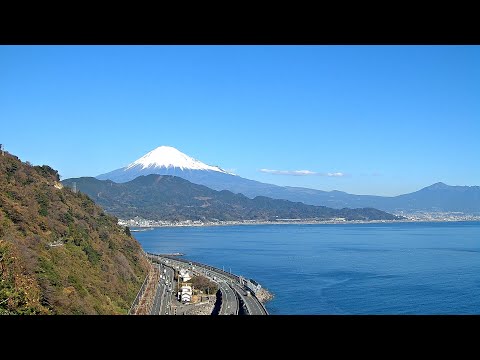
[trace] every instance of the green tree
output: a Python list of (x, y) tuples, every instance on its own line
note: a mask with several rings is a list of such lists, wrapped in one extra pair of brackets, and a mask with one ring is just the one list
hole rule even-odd
[(128, 226), (126, 226), (125, 229), (125, 234), (130, 237), (132, 237), (131, 232)]

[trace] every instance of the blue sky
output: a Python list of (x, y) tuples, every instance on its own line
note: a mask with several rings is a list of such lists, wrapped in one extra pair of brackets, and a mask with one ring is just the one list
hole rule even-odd
[[(363, 194), (395, 195), (414, 191), (439, 181), (452, 185), (480, 185), (480, 46), (0, 46), (0, 141), (7, 150), (34, 164), (48, 164), (59, 170), (63, 178), (96, 175), (122, 167), (160, 145), (169, 145), (208, 164), (221, 166), (243, 177), (269, 183)], [(308, 170), (306, 175), (294, 175), (298, 170)]]

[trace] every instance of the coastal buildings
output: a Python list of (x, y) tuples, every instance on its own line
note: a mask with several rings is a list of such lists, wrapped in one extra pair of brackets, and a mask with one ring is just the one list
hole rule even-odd
[(348, 221), (344, 218), (333, 218), (328, 220), (310, 219), (278, 219), (269, 221), (259, 220), (220, 221), (212, 221), (188, 220), (175, 222), (159, 220), (159, 221), (144, 219), (137, 217), (127, 220), (119, 219), (118, 224), (124, 226), (144, 228), (165, 227), (211, 226), (253, 225), (268, 224), (329, 224), (362, 223), (379, 223), (402, 222), (438, 222), (461, 221), (480, 221), (480, 214), (467, 214), (459, 212), (417, 212), (411, 213), (398, 211), (394, 213), (395, 215), (404, 216), (404, 220), (352, 220)]

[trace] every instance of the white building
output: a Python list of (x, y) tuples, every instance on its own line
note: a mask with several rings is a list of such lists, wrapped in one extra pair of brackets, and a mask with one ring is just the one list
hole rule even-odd
[(182, 302), (183, 303), (191, 302), (193, 291), (192, 292), (192, 287), (189, 285), (183, 285), (180, 289), (179, 295), (180, 299)]

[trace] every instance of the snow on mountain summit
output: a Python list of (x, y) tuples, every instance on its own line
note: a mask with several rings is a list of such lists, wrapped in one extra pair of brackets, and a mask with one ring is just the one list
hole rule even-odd
[(167, 146), (160, 146), (146, 154), (124, 168), (124, 172), (135, 167), (141, 167), (141, 169), (164, 168), (178, 168), (182, 170), (206, 170), (219, 172), (229, 174), (228, 172), (216, 166), (210, 166), (183, 153), (173, 147)]

